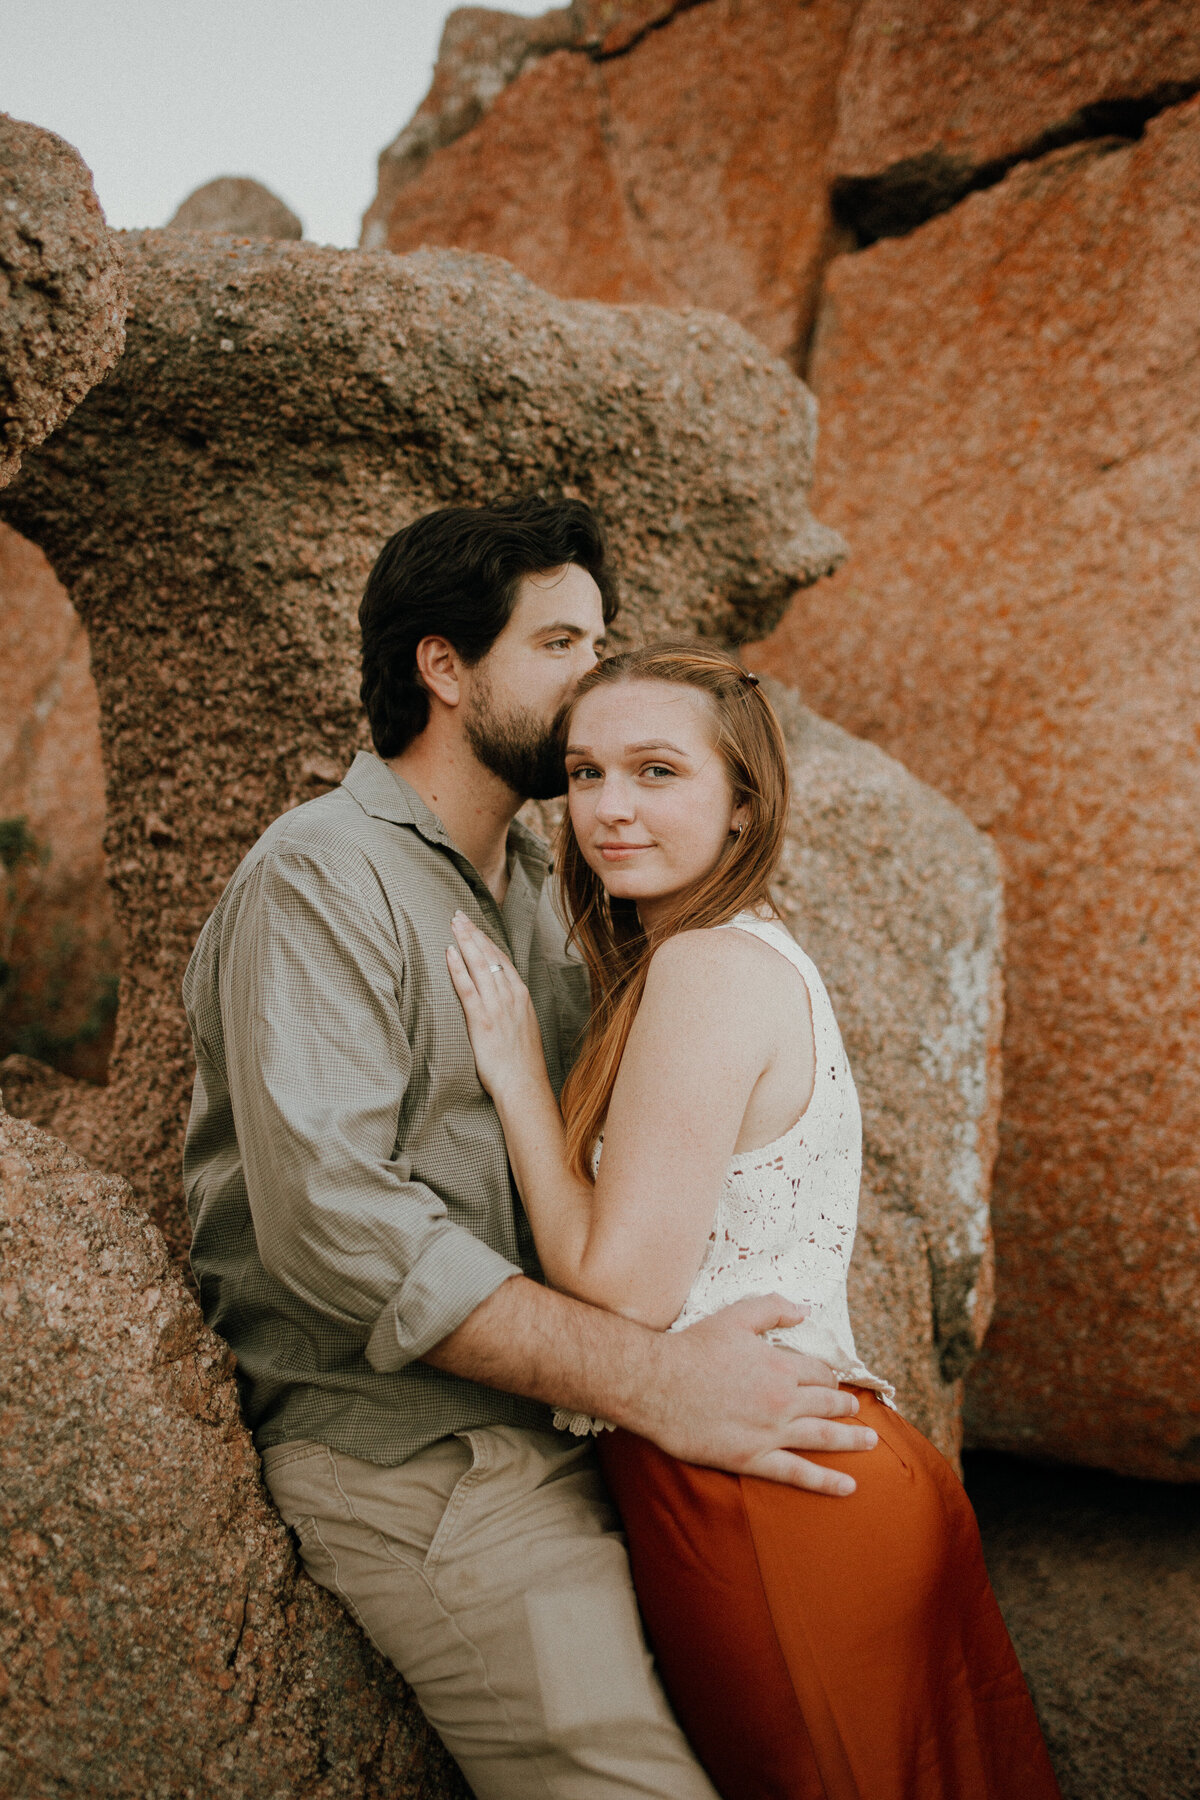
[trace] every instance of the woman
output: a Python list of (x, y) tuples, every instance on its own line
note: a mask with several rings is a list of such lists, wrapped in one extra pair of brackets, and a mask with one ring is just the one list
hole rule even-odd
[(483, 1082), (495, 1103), (548, 1281), (575, 1296), (661, 1329), (679, 1329), (744, 1294), (778, 1292), (809, 1309), (803, 1324), (772, 1335), (824, 1363), (858, 1394), (860, 1420), (879, 1434), (874, 1451), (814, 1457), (828, 1469), (825, 1493), (681, 1464), (643, 1440), (585, 1419), (558, 1422), (600, 1431), (601, 1462), (624, 1522), (646, 1631), (680, 1721), (724, 1800), (1045, 1800), (1058, 1793), (1024, 1683), (986, 1576), (972, 1510), (951, 1468), (891, 1406), (893, 1389), (858, 1360), (845, 1299), (861, 1164), (861, 1123), (853, 1082), (821, 976), (778, 921), (767, 893), (788, 818), (787, 762), (780, 728), (754, 678), (712, 647), (661, 645), (610, 658), (583, 681), (563, 726), (569, 802), (558, 848), (561, 892), (592, 979), (593, 1017), (558, 1110), (528, 996), (507, 958), (460, 914), (449, 959)]

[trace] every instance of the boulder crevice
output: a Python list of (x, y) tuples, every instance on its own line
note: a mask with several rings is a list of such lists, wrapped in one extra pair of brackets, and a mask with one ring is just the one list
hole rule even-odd
[(834, 220), (848, 238), (845, 250), (862, 250), (885, 238), (906, 236), (934, 217), (952, 209), (968, 196), (999, 184), (1016, 166), (1037, 161), (1064, 148), (1088, 142), (1121, 150), (1140, 140), (1153, 117), (1190, 99), (1200, 88), (1200, 74), (1195, 80), (1160, 83), (1148, 92), (1102, 99), (1085, 105), (1061, 121), (1042, 130), (1035, 139), (1001, 157), (973, 166), (969, 158), (937, 147), (902, 160), (876, 174), (835, 177), (830, 191)]

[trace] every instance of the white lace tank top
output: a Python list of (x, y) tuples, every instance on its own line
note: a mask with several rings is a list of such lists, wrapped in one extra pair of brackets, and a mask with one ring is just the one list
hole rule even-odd
[[(728, 1166), (705, 1256), (681, 1311), (669, 1329), (679, 1331), (739, 1299), (776, 1293), (810, 1309), (803, 1323), (768, 1334), (772, 1341), (826, 1361), (843, 1382), (874, 1390), (890, 1406), (894, 1401), (893, 1385), (868, 1370), (858, 1357), (848, 1312), (847, 1277), (856, 1232), (861, 1168), (861, 1117), (857, 1094), (831, 1003), (817, 969), (779, 921), (746, 912), (719, 929), (742, 929), (772, 946), (799, 971), (809, 994), (815, 1047), (815, 1080), (808, 1107), (788, 1132), (762, 1147), (735, 1155)], [(579, 1435), (604, 1429), (606, 1422), (557, 1410), (554, 1424)]]

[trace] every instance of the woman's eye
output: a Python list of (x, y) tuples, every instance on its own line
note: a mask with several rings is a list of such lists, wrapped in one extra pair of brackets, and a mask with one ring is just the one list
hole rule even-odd
[(568, 771), (568, 779), (572, 782), (577, 782), (596, 777), (599, 772), (593, 767), (589, 765), (579, 765)]
[(674, 776), (675, 770), (667, 765), (651, 764), (643, 769), (642, 774), (655, 778)]

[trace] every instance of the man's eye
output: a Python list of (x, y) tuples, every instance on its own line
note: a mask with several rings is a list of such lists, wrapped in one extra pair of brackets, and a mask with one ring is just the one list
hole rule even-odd
[(565, 650), (570, 649), (571, 639), (564, 637), (557, 639), (548, 641), (546, 647), (552, 649), (560, 649)]

